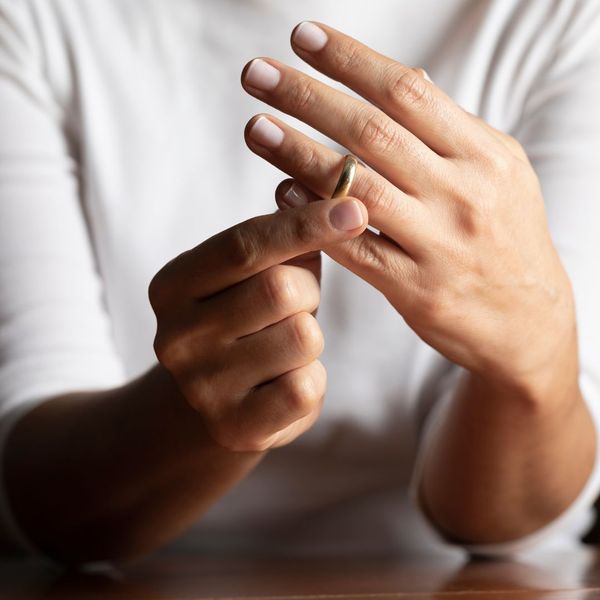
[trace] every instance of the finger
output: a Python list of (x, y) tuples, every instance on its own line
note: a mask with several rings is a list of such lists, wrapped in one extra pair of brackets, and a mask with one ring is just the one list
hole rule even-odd
[(293, 185), (298, 182), (294, 179), (284, 179), (277, 187), (275, 193), (276, 202), (279, 210), (285, 210), (320, 200), (321, 198), (307, 187), (300, 185)]
[(292, 33), (291, 41), (294, 51), (309, 64), (326, 75), (346, 85), (374, 104), (440, 155), (448, 157), (471, 155), (479, 145), (481, 131), (465, 115), (460, 107), (438, 87), (426, 79), (420, 70), (413, 69), (375, 51), (354, 39), (322, 23), (305, 22), (298, 25)]
[[(291, 316), (258, 332), (239, 339), (231, 345), (228, 355), (227, 362), (235, 371), (234, 375), (236, 395), (241, 391), (243, 396), (253, 388), (269, 381), (288, 371), (298, 368), (311, 362), (320, 356), (324, 347), (323, 335), (315, 318), (306, 311)], [(226, 379), (231, 380), (231, 372)]]
[(368, 217), (366, 209), (357, 199), (321, 201), (293, 210), (255, 217), (228, 229), (210, 238), (195, 248), (182, 254), (161, 270), (160, 289), (163, 298), (154, 297), (153, 304), (155, 308), (174, 300), (180, 302), (181, 297), (205, 298), (252, 276), (272, 266), (327, 245), (348, 239), (360, 234), (367, 227)]
[(254, 333), (297, 313), (304, 312), (311, 313), (317, 309), (320, 299), (320, 289), (318, 281), (312, 273), (303, 267), (287, 265), (275, 265), (242, 282), (231, 287), (220, 293), (200, 302), (196, 309), (198, 314), (194, 319), (207, 323), (219, 324), (221, 337), (232, 340)]
[[(376, 234), (367, 230), (355, 238), (323, 249), (331, 258), (369, 283), (388, 297), (394, 296), (395, 303), (398, 304), (397, 296), (401, 295), (409, 306), (412, 300), (414, 287), (418, 274), (418, 267), (416, 262), (383, 233)], [(276, 202), (281, 210), (287, 210), (290, 204), (283, 199), (291, 195), (286, 193), (291, 189), (296, 202), (307, 202), (314, 201), (314, 194), (299, 183), (292, 180), (285, 180), (278, 187), (276, 191)]]
[[(261, 116), (252, 119), (245, 129), (245, 139), (251, 150), (302, 183), (318, 197), (329, 197), (335, 188), (343, 163), (343, 156), (272, 117)], [(428, 215), (430, 208), (426, 203), (401, 191), (376, 172), (359, 165), (348, 194), (364, 203), (369, 214), (369, 224), (391, 236), (409, 255), (417, 255), (420, 249), (429, 245), (428, 240), (437, 234), (430, 225), (431, 220)], [(268, 133), (272, 128), (278, 131), (277, 135)], [(289, 200), (292, 204), (296, 200), (290, 196)], [(277, 140), (276, 145), (270, 140)]]
[(160, 353), (163, 361), (170, 364), (172, 369), (176, 369), (178, 363), (185, 369), (197, 367), (207, 346), (214, 347), (207, 359), (210, 363), (219, 353), (219, 349), (227, 351), (232, 343), (239, 338), (252, 334), (300, 312), (311, 312), (315, 317), (320, 298), (320, 287), (315, 275), (304, 267), (287, 265), (275, 265), (244, 281), (208, 298), (189, 305), (185, 304), (162, 319), (162, 328), (169, 333), (155, 340), (155, 348), (161, 347)]
[(276, 108), (305, 122), (350, 150), (399, 188), (410, 194), (434, 192), (438, 184), (444, 181), (445, 161), (411, 133), (374, 106), (332, 88), (297, 70), (272, 60), (255, 59), (245, 67), (242, 77), (242, 83), (247, 92)]
[(308, 364), (288, 372), (268, 383), (253, 389), (237, 408), (237, 428), (240, 433), (251, 432), (254, 439), (248, 441), (258, 450), (283, 444), (296, 437), (311, 426), (317, 420), (322, 404), (326, 387), (327, 375), (325, 369), (320, 361), (316, 360)]

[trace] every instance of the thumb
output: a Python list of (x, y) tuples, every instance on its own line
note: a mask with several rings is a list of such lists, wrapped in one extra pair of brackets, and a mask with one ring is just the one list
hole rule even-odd
[(189, 292), (198, 298), (204, 298), (253, 276), (273, 266), (278, 265), (309, 252), (318, 250), (358, 236), (368, 227), (368, 210), (359, 200), (346, 198), (313, 202), (306, 205), (251, 218), (215, 235), (188, 251), (183, 253), (169, 264), (169, 277), (176, 281), (190, 280), (190, 273), (202, 274), (189, 281)]
[[(354, 198), (332, 199), (322, 199), (303, 186), (297, 184), (294, 180), (288, 179), (279, 184), (276, 190), (275, 197), (278, 208), (278, 213), (284, 213), (296, 226), (292, 226), (299, 246), (308, 245), (307, 252), (294, 258), (317, 252), (333, 243), (339, 243), (353, 238), (359, 235), (368, 227), (368, 211), (362, 202)], [(319, 238), (320, 243), (317, 247), (311, 238)], [(322, 230), (316, 235), (316, 231), (311, 232), (313, 228)]]
[[(277, 188), (275, 194), (275, 198), (279, 211), (283, 211), (304, 206), (310, 203), (323, 200), (307, 188), (299, 184), (292, 179), (287, 179), (280, 183)], [(310, 269), (320, 282), (320, 250), (306, 252), (286, 262), (286, 264), (293, 264), (299, 266), (303, 266)]]
[[(288, 210), (305, 206), (311, 203), (322, 201), (322, 199), (310, 190), (292, 179), (286, 179), (279, 184), (275, 193), (275, 198), (279, 213)], [(294, 264), (300, 266), (306, 266), (312, 263), (315, 258), (320, 256), (321, 247), (319, 250), (307, 252), (288, 261), (287, 264)]]

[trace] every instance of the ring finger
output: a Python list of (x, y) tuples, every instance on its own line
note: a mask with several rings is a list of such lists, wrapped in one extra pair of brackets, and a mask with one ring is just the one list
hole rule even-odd
[[(301, 183), (321, 198), (330, 196), (338, 179), (343, 159), (340, 154), (315, 141), (277, 119), (260, 115), (252, 119), (246, 127), (245, 139), (251, 150)], [(426, 203), (401, 191), (376, 172), (359, 165), (348, 195), (359, 199), (366, 205), (369, 215), (369, 224), (383, 232), (396, 242), (408, 254), (414, 257), (427, 247), (428, 238), (435, 233), (430, 231), (428, 214), (431, 209)]]

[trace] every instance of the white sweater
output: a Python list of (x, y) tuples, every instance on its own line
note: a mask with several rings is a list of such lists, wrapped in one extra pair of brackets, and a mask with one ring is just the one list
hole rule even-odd
[[(377, 0), (302, 0), (0, 0), (0, 450), (16, 420), (37, 404), (60, 393), (115, 387), (145, 371), (156, 361), (151, 347), (156, 324), (147, 300), (147, 286), (154, 273), (172, 257), (237, 222), (275, 209), (273, 191), (282, 174), (247, 151), (241, 136), (245, 122), (264, 107), (243, 92), (238, 81), (244, 62), (258, 55), (270, 55), (299, 66), (287, 43), (294, 23), (307, 18), (325, 21), (403, 62), (422, 67), (464, 107), (523, 142), (542, 182), (553, 238), (574, 284), (580, 336), (582, 390), (598, 425), (600, 400), (600, 77), (600, 3), (596, 0)], [(176, 543), (207, 549), (318, 553), (451, 552), (426, 523), (411, 499), (410, 484), (418, 454), (426, 447), (433, 413), (451, 394), (458, 369), (422, 342), (378, 292), (330, 260), (325, 261), (319, 320), (326, 338), (325, 362), (330, 380), (322, 417), (312, 429), (288, 447), (271, 452), (260, 465)], [(573, 543), (589, 521), (590, 508), (600, 487), (600, 461), (576, 502), (554, 523), (526, 539), (479, 550), (500, 553)], [(17, 544), (26, 545), (3, 491), (0, 495), (0, 530)]]

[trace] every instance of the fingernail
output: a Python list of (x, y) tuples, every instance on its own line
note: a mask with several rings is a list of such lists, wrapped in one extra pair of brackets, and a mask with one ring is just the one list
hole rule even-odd
[(245, 82), (252, 87), (266, 91), (271, 91), (278, 85), (281, 76), (280, 71), (262, 59), (255, 59), (250, 63), (245, 76)]
[(261, 116), (256, 121), (251, 128), (248, 135), (257, 143), (268, 148), (274, 149), (280, 146), (284, 138), (284, 131), (267, 118)]
[(292, 39), (293, 43), (302, 49), (311, 52), (315, 52), (321, 50), (326, 44), (328, 40), (327, 34), (319, 27), (313, 23), (308, 21), (306, 21), (299, 24), (294, 31)]
[(364, 221), (362, 212), (358, 204), (354, 199), (349, 201), (341, 202), (332, 208), (329, 214), (330, 221), (333, 227), (339, 230), (347, 231), (362, 226)]
[(305, 191), (296, 183), (292, 183), (288, 189), (283, 196), (282, 201), (290, 207), (295, 207), (305, 205), (309, 202), (309, 198)]
[(433, 82), (429, 75), (425, 69), (422, 69), (424, 77), (428, 82), (433, 83)]

